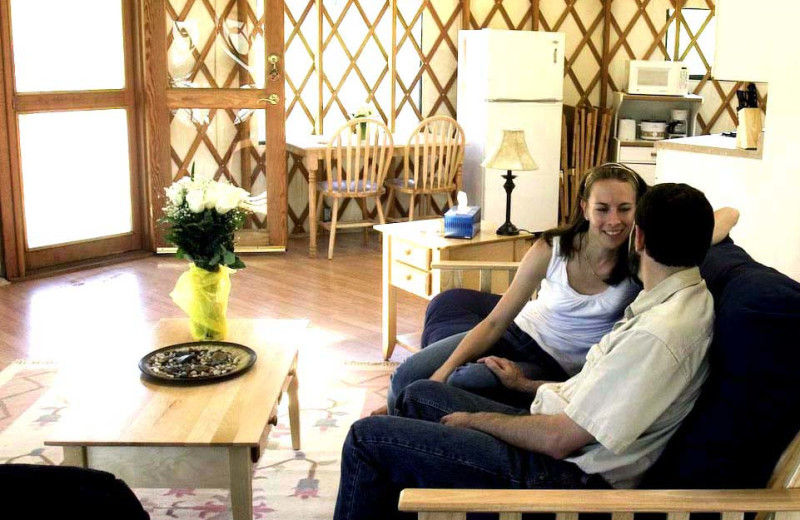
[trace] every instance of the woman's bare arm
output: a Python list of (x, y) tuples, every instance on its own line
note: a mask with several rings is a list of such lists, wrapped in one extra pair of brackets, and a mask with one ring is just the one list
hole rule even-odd
[(529, 300), (534, 291), (538, 289), (541, 281), (545, 278), (553, 248), (541, 239), (536, 241), (526, 254), (509, 288), (489, 315), (483, 320), (464, 337), (459, 345), (441, 367), (431, 376), (432, 380), (444, 382), (455, 369), (467, 362), (476, 360), (492, 346), (500, 337)]
[(724, 207), (714, 211), (714, 227), (711, 245), (717, 244), (723, 240), (737, 223), (740, 215), (739, 211), (731, 207)]

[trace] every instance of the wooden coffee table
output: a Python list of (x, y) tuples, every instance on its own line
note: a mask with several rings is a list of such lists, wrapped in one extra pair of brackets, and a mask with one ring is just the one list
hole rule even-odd
[(137, 362), (145, 353), (167, 345), (190, 341), (187, 319), (160, 320), (154, 331), (153, 341), (139, 352), (94, 360), (87, 360), (61, 371), (55, 387), (70, 403), (59, 428), (44, 444), (64, 447), (64, 465), (88, 467), (110, 471), (134, 488), (186, 487), (230, 489), (233, 519), (252, 520), (252, 471), (266, 445), (271, 426), (277, 423), (277, 405), (284, 391), (288, 396), (292, 448), (300, 449), (299, 410), (296, 373), (297, 345), (307, 324), (305, 320), (230, 320), (227, 340), (245, 345), (257, 352), (257, 362), (248, 372), (233, 379), (200, 386), (168, 386), (155, 384), (141, 378)]

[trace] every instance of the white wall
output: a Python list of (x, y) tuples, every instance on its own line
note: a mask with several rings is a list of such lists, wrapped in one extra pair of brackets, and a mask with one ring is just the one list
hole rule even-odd
[(769, 86), (770, 90), (764, 155), (765, 167), (765, 188), (763, 192), (771, 196), (771, 200), (763, 207), (763, 212), (757, 215), (741, 217), (755, 218), (763, 230), (759, 250), (763, 251), (764, 262), (774, 267), (795, 279), (800, 281), (800, 136), (797, 131), (800, 126), (800, 106), (797, 99), (797, 87), (800, 76), (796, 67), (800, 60), (800, 49), (784, 39), (771, 37), (776, 34), (795, 34), (796, 22), (800, 16), (800, 3), (771, 0), (758, 8), (780, 15), (772, 17), (774, 23), (751, 29), (747, 37), (760, 44), (770, 42), (773, 47), (764, 45), (765, 59), (772, 61)]

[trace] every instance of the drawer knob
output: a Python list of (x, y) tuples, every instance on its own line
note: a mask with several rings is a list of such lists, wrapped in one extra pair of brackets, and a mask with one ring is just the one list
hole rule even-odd
[(411, 274), (407, 274), (406, 276), (406, 280), (410, 280), (409, 281), (412, 279), (412, 275)]
[(407, 249), (406, 251), (405, 249), (405, 255), (407, 256), (411, 255), (412, 251), (411, 249)]

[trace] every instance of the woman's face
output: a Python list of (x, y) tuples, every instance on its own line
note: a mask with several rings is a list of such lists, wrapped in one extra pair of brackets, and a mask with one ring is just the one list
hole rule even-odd
[(619, 247), (627, 240), (634, 221), (634, 216), (636, 201), (635, 189), (630, 183), (613, 179), (603, 179), (592, 184), (588, 200), (581, 200), (581, 206), (585, 217), (589, 222), (589, 232), (591, 239), (603, 247), (611, 249)]

